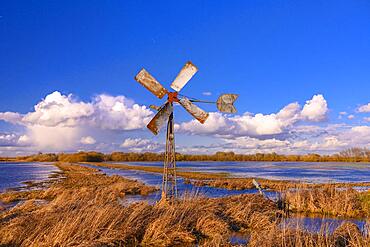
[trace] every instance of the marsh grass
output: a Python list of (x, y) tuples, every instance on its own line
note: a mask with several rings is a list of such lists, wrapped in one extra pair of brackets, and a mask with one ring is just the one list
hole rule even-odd
[(324, 185), (319, 188), (308, 189), (303, 186), (298, 186), (293, 190), (284, 191), (282, 197), (289, 206), (289, 210), (297, 212), (312, 213), (317, 213), (334, 216), (357, 217), (370, 217), (370, 192), (359, 192), (351, 188), (343, 188), (339, 189), (334, 185)]
[[(246, 195), (214, 199), (199, 197), (184, 197), (172, 205), (164, 203), (153, 205), (143, 202), (136, 203), (125, 206), (120, 205), (117, 199), (132, 194), (144, 194), (154, 191), (154, 188), (115, 176), (110, 177), (97, 173), (96, 169), (64, 164), (58, 164), (65, 173), (66, 178), (54, 184), (42, 194), (31, 199), (27, 199), (24, 203), (0, 214), (0, 245), (11, 246), (133, 246), (141, 245), (154, 246), (182, 246), (200, 244), (204, 246), (214, 246), (227, 245), (231, 231), (248, 231), (259, 226), (263, 222), (272, 222), (278, 210), (273, 202), (258, 195)], [(37, 204), (35, 198), (40, 199), (48, 197), (48, 204)]]
[[(249, 237), (248, 246), (300, 246), (304, 247), (323, 246), (347, 246), (335, 244), (341, 241), (354, 247), (369, 246), (369, 237), (358, 232), (354, 226), (345, 226), (333, 233), (323, 230), (318, 233), (310, 233), (299, 227), (282, 227), (280, 215), (283, 215), (274, 202), (256, 194), (232, 196), (221, 198), (211, 198), (188, 196), (183, 197), (171, 205), (167, 203), (158, 203), (152, 206), (145, 202), (140, 202), (122, 206), (118, 199), (133, 194), (147, 194), (157, 190), (141, 183), (116, 176), (108, 176), (98, 173), (97, 169), (63, 163), (58, 165), (63, 172), (63, 178), (56, 181), (47, 189), (31, 197), (18, 195), (25, 202), (7, 211), (0, 212), (0, 246), (198, 246), (229, 246), (232, 232), (239, 232)], [(49, 202), (42, 204), (36, 202), (42, 198)]]

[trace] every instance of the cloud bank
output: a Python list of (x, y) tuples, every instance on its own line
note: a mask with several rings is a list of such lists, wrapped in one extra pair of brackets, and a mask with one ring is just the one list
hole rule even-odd
[[(137, 104), (132, 100), (124, 96), (113, 96), (105, 94), (96, 95), (88, 101), (83, 101), (71, 94), (65, 94), (55, 91), (47, 96), (35, 105), (33, 111), (24, 114), (16, 112), (0, 112), (0, 119), (13, 126), (20, 126), (23, 131), (19, 130), (15, 132), (0, 132), (0, 152), (11, 154), (18, 153), (74, 151), (81, 150), (95, 150), (104, 152), (117, 151), (141, 152), (145, 151), (160, 152), (164, 150), (164, 135), (156, 139), (145, 129), (146, 125), (155, 114), (145, 106)], [(333, 153), (352, 146), (370, 147), (370, 127), (366, 124), (370, 121), (366, 116), (362, 118), (362, 124), (334, 123), (330, 121), (328, 103), (323, 95), (317, 94), (302, 104), (295, 102), (289, 103), (277, 112), (268, 114), (247, 112), (237, 115), (230, 115), (212, 111), (204, 125), (195, 120), (177, 123), (174, 127), (180, 135), (176, 143), (179, 152), (192, 153), (210, 153), (218, 151), (232, 151), (242, 153), (269, 152), (288, 153)], [(356, 114), (342, 111), (337, 113), (338, 117), (346, 116), (343, 120), (354, 119)], [(368, 112), (370, 104), (357, 107), (356, 112), (362, 114)], [(181, 142), (183, 135), (191, 135), (191, 141)]]

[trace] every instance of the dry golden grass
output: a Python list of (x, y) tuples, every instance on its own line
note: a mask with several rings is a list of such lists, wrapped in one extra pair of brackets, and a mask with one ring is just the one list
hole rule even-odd
[[(156, 188), (146, 186), (141, 183), (116, 176), (109, 177), (98, 173), (96, 169), (67, 164), (58, 164), (65, 178), (60, 179), (49, 188), (29, 198), (23, 195), (18, 196), (26, 199), (25, 203), (6, 211), (0, 212), (0, 246), (197, 246), (230, 246), (229, 239), (231, 232), (238, 231), (251, 237), (248, 246), (303, 246), (307, 247), (320, 246), (335, 246), (336, 241), (346, 241), (354, 244), (349, 246), (368, 246), (369, 238), (357, 232), (352, 228), (344, 226), (333, 234), (323, 232), (318, 234), (308, 233), (300, 229), (281, 228), (279, 218), (281, 214), (275, 203), (259, 195), (243, 195), (220, 198), (185, 197), (170, 205), (165, 203), (153, 205), (143, 202), (124, 205), (120, 204), (118, 199), (130, 194), (146, 194), (152, 192)], [(41, 205), (36, 199), (45, 199), (49, 202)]]
[[(173, 205), (164, 204), (150, 205), (143, 202), (125, 206), (121, 205), (117, 200), (128, 194), (145, 194), (155, 190), (143, 184), (116, 176), (109, 177), (98, 173), (96, 169), (66, 164), (58, 164), (65, 174), (65, 178), (55, 183), (48, 189), (30, 198), (16, 192), (13, 194), (19, 194), (19, 199), (28, 199), (21, 205), (13, 208), (0, 214), (0, 245), (27, 246), (100, 246), (104, 245), (121, 246), (135, 246), (139, 244), (144, 245), (157, 246), (192, 245), (199, 243), (205, 246), (215, 246), (227, 244), (231, 230), (248, 230), (258, 226), (258, 219), (271, 222), (278, 211), (274, 203), (258, 195), (248, 195), (217, 199), (197, 198), (184, 198)], [(50, 203), (44, 204), (37, 203), (36, 199), (48, 199)]]
[[(298, 226), (289, 226), (281, 227), (281, 225), (274, 223), (265, 226), (264, 228), (257, 231), (253, 231), (250, 236), (248, 246), (253, 247), (265, 247), (269, 246), (284, 247), (363, 247), (370, 246), (370, 236), (362, 234), (359, 228), (354, 223), (344, 222), (333, 232), (328, 231), (327, 225), (323, 225), (318, 233), (314, 233), (303, 230)], [(368, 232), (370, 229), (367, 229)]]
[(297, 187), (293, 190), (284, 191), (283, 196), (286, 203), (288, 204), (291, 211), (309, 213), (318, 213), (336, 216), (359, 217), (370, 216), (370, 192), (359, 192), (351, 188), (338, 189), (335, 185), (324, 185), (320, 188), (308, 189), (304, 187)]

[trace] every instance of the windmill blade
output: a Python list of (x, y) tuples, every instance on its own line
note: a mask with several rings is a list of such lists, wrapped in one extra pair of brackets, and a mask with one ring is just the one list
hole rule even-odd
[(216, 103), (217, 107), (220, 112), (229, 113), (236, 113), (236, 109), (234, 105), (233, 104), (236, 100), (238, 97), (238, 95), (236, 94), (222, 94), (218, 99)]
[(137, 81), (156, 96), (161, 99), (167, 92), (167, 90), (152, 76), (144, 69), (143, 69), (135, 76), (135, 80)]
[(209, 114), (191, 102), (188, 98), (184, 97), (182, 97), (179, 101), (180, 104), (195, 118), (201, 123), (203, 124), (206, 120), (208, 118)]
[(173, 111), (173, 107), (172, 103), (167, 102), (157, 113), (149, 123), (147, 126), (148, 129), (155, 135), (157, 135), (161, 128), (168, 119), (170, 115), (171, 115)]
[(172, 83), (170, 87), (176, 91), (179, 92), (194, 75), (198, 70), (198, 68), (193, 64), (190, 61), (186, 63), (179, 73), (175, 79)]

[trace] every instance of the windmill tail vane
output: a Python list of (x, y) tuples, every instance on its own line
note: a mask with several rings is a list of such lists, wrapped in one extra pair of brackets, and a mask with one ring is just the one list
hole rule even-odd
[(177, 196), (176, 169), (175, 149), (174, 126), (173, 104), (176, 103), (180, 104), (183, 108), (202, 124), (204, 124), (210, 114), (203, 110), (193, 103), (209, 103), (216, 104), (217, 108), (220, 112), (231, 113), (235, 113), (236, 110), (233, 104), (239, 95), (233, 94), (223, 94), (218, 98), (216, 102), (199, 100), (179, 94), (181, 90), (195, 74), (199, 70), (194, 64), (189, 61), (183, 67), (175, 79), (170, 86), (175, 91), (169, 91), (144, 69), (143, 69), (135, 76), (135, 80), (137, 81), (156, 96), (161, 99), (167, 94), (167, 100), (161, 107), (150, 105), (150, 108), (157, 111), (156, 115), (151, 120), (146, 127), (156, 136), (167, 121), (166, 144), (163, 172), (162, 191), (162, 198), (161, 200), (173, 202)]

